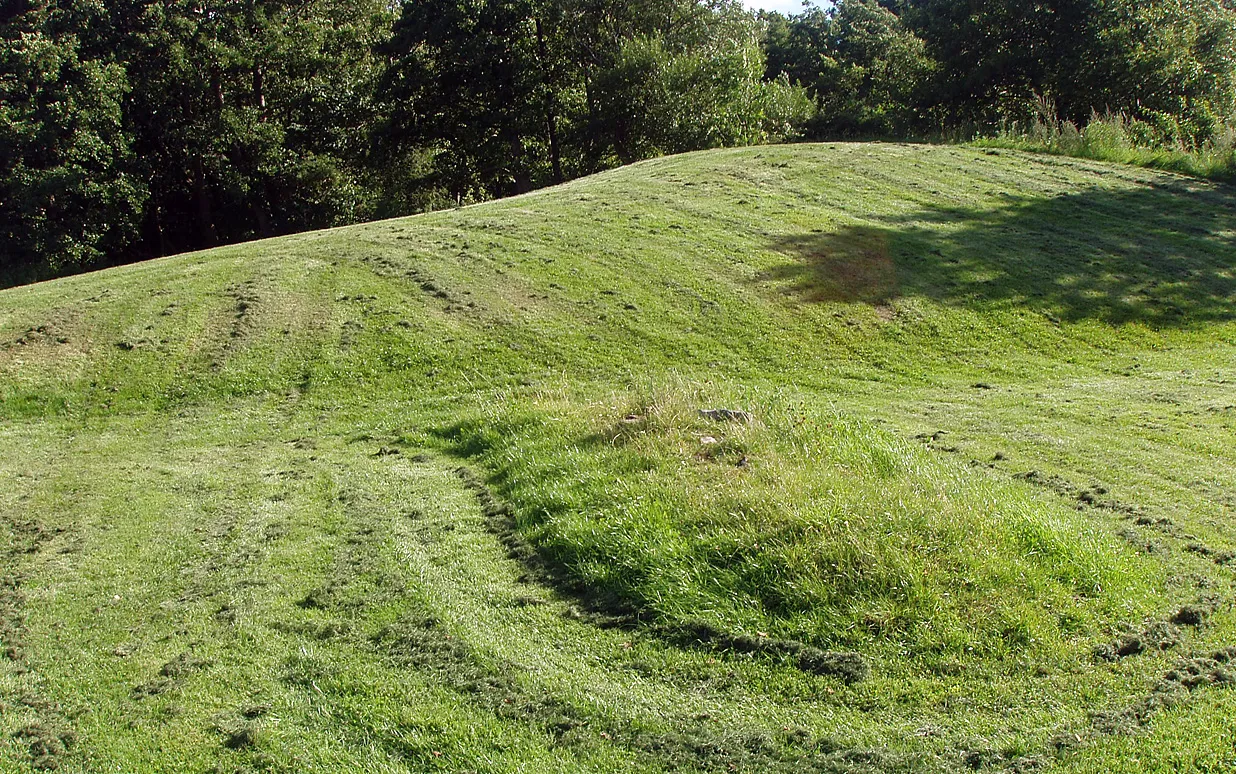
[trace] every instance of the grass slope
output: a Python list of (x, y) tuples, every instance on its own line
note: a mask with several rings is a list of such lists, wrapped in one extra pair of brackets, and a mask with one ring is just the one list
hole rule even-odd
[[(127, 771), (951, 771), (955, 770), (1222, 771), (1236, 767), (1236, 578), (1236, 192), (1159, 172), (989, 149), (843, 144), (714, 151), (652, 161), (504, 202), (165, 259), (0, 293), (0, 640), (0, 770)], [(698, 414), (714, 407), (746, 411), (749, 421), (720, 421)]]

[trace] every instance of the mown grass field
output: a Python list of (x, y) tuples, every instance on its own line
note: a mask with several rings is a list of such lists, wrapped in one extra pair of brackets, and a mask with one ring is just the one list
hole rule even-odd
[[(0, 293), (0, 771), (824, 771), (1233, 771), (1236, 756), (1236, 190), (1165, 173), (1012, 151), (837, 143), (716, 151), (650, 161), (531, 195), (468, 208), (170, 258)], [(730, 421), (700, 415), (711, 408), (745, 412)]]

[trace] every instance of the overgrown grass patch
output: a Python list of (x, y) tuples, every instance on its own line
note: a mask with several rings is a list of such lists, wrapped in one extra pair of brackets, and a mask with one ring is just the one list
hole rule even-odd
[[(623, 601), (658, 623), (674, 625), (697, 621), (742, 634), (794, 638), (821, 647), (910, 655), (932, 665), (969, 657), (1060, 663), (1082, 657), (1083, 643), (1114, 615), (1138, 617), (1151, 612), (1159, 571), (1121, 540), (1032, 488), (937, 458), (912, 441), (901, 440), (869, 423), (772, 391), (735, 392), (701, 384), (681, 383), (593, 402), (562, 393), (538, 395), (530, 410), (493, 412), (438, 431), (447, 448), (472, 456), (493, 472), (495, 488), (514, 505), (520, 528), (583, 589), (602, 599)], [(715, 422), (699, 411), (727, 405), (726, 396), (739, 398), (751, 421)], [(494, 405), (529, 405), (526, 400), (499, 398)]]
[(1187, 148), (1179, 139), (1169, 140), (1152, 126), (1121, 113), (1093, 113), (1084, 127), (1057, 118), (1053, 104), (1044, 101), (1040, 114), (1026, 126), (1011, 125), (992, 136), (978, 138), (971, 143), (977, 147), (1013, 149), (1048, 153), (1151, 168), (1228, 182), (1236, 181), (1236, 127), (1227, 127), (1203, 144)]

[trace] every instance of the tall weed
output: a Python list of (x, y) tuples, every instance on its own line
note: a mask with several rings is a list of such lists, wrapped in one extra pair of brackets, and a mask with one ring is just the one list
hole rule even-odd
[(1197, 177), (1232, 182), (1236, 181), (1236, 125), (1225, 125), (1200, 144), (1189, 145), (1180, 140), (1180, 133), (1171, 127), (1159, 126), (1121, 112), (1093, 112), (1084, 127), (1059, 118), (1051, 98), (1039, 97), (1033, 117), (1026, 121), (1005, 121), (994, 135), (974, 139), (971, 144), (981, 147), (1017, 149), (1127, 164), (1176, 172)]

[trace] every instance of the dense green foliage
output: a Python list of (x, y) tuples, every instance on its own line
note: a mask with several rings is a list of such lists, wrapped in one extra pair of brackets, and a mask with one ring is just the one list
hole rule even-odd
[(384, 2), (171, 2), (45, 3), (18, 1), (4, 6), (4, 187), (6, 273), (21, 277), (54, 275), (114, 261), (173, 252), (251, 237), (351, 222), (364, 215), (367, 138), (365, 127), (373, 120), (372, 87), (378, 64), (371, 51), (390, 25)]
[(457, 200), (522, 192), (640, 158), (701, 148), (758, 143), (791, 135), (811, 109), (803, 96), (783, 82), (764, 83), (757, 20), (734, 5), (709, 7), (694, 0), (656, 0), (644, 3), (599, 3), (586, 0), (492, 0), (482, 3), (436, 0), (405, 4), (387, 49), (392, 63), (381, 93), (392, 109), (392, 123), (383, 140), (406, 152), (432, 148), (434, 180)]
[(1052, 0), (1036, 3), (966, 0), (847, 0), (791, 16), (747, 12), (735, 0), (428, 0), (343, 2), (339, 0), (126, 0), (93, 4), (60, 0), (9, 0), (0, 7), (0, 150), (1, 282), (7, 284), (219, 244), (420, 211), (523, 192), (637, 160), (680, 151), (813, 137), (966, 138), (1004, 131), (1019, 135), (1036, 120), (1082, 127), (1095, 115), (1121, 115), (1141, 158), (1166, 150), (1184, 154), (1221, 143), (1236, 122), (1236, 10), (1228, 0)]
[(377, 67), (370, 50), (385, 32), (389, 21), (383, 0), (364, 2), (265, 0), (251, 3), (149, 2), (112, 2), (91, 21), (99, 48), (116, 52), (129, 77), (127, 121), (142, 177), (148, 185), (143, 238), (146, 253), (161, 254), (247, 238), (352, 222), (365, 214), (361, 182), (367, 147), (366, 127), (374, 120), (370, 94)]
[(0, 50), (0, 266), (9, 282), (27, 280), (41, 273), (64, 273), (105, 259), (109, 250), (122, 250), (135, 235), (144, 190), (139, 178), (131, 173), (131, 142), (122, 129), (122, 102), (127, 91), (124, 69), (90, 54), (62, 15), (35, 3), (5, 3), (0, 20), (0, 33), (5, 45)]
[(1236, 116), (1236, 9), (1220, 0), (1170, 0), (1148, 3), (1131, 0), (1054, 0), (1032, 3), (1009, 0), (841, 0), (830, 12), (816, 11), (787, 19), (774, 15), (769, 20), (769, 73), (784, 72), (813, 91), (821, 109), (819, 133), (881, 133), (891, 135), (994, 127), (1002, 121), (1031, 120), (1043, 95), (1059, 106), (1059, 118), (1082, 125), (1095, 112), (1122, 112), (1147, 123), (1154, 129), (1147, 142), (1194, 145), (1211, 138)]
[(767, 46), (768, 52), (767, 75), (771, 77), (784, 73), (794, 82), (806, 85), (818, 102), (818, 113), (813, 122), (813, 132), (818, 135), (906, 135), (923, 130), (929, 123), (929, 102), (925, 92), (938, 65), (927, 55), (926, 43), (896, 14), (872, 0), (846, 0), (829, 12), (814, 10), (789, 19), (774, 14), (768, 20)]

